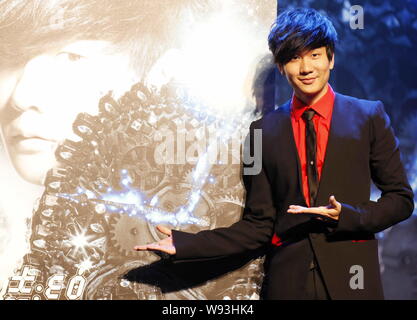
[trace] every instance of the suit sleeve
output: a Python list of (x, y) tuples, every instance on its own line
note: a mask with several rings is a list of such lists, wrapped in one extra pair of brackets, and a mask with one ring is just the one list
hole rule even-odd
[(362, 231), (376, 233), (381, 231), (401, 221), (406, 219), (412, 214), (414, 207), (413, 192), (410, 186), (401, 160), (398, 140), (395, 136), (388, 116), (385, 111), (382, 103), (378, 102), (371, 120), (371, 129), (370, 138), (371, 142), (370, 161), (371, 176), (374, 183), (381, 191), (381, 197), (376, 201), (370, 201), (357, 205), (351, 205), (342, 203), (342, 209), (339, 218), (338, 225), (334, 232), (351, 232)]
[[(173, 261), (217, 258), (237, 254), (260, 247), (271, 239), (276, 213), (271, 192), (270, 183), (262, 165), (259, 173), (255, 175), (247, 175), (243, 174), (243, 180), (246, 191), (246, 195), (245, 206), (241, 220), (228, 227), (202, 231), (194, 234), (173, 230), (172, 235), (174, 245), (176, 249), (176, 254), (173, 258)], [(254, 137), (253, 133), (257, 122), (253, 122), (250, 127), (249, 135), (251, 150), (253, 150)], [(262, 158), (262, 152), (260, 152), (260, 156), (255, 154), (255, 157)]]

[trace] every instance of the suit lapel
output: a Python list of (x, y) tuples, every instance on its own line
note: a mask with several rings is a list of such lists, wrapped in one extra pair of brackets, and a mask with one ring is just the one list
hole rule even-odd
[[(335, 192), (330, 189), (336, 173), (334, 171), (335, 163), (340, 160), (337, 156), (338, 142), (339, 142), (338, 138), (341, 134), (340, 130), (343, 130), (344, 112), (343, 96), (342, 96), (335, 92), (335, 99), (330, 128), (329, 135), (323, 167), (318, 189), (317, 202), (317, 206), (326, 205), (328, 201), (329, 192)], [(300, 161), (294, 137), (291, 120), (291, 101), (289, 101), (280, 107), (282, 111), (281, 125), (276, 127), (280, 130), (277, 133), (277, 139), (283, 139), (281, 145), (288, 145), (289, 154), (295, 155), (294, 158), (289, 158), (288, 161), (294, 161), (296, 158), (297, 170), (298, 188), (301, 194), (301, 198), (305, 200), (303, 193), (302, 174)], [(304, 206), (308, 206), (305, 202)]]
[(343, 123), (344, 119), (343, 114), (343, 97), (336, 93), (330, 128), (328, 140), (325, 157), (320, 180), (319, 185), (317, 199), (317, 206), (326, 205), (328, 201), (329, 192), (335, 192), (329, 189), (336, 176), (334, 172), (333, 173), (335, 167), (334, 165), (337, 161), (341, 161), (337, 157), (337, 149), (342, 146), (338, 146), (338, 138), (337, 138), (340, 134), (339, 130), (343, 127)]
[[(285, 138), (283, 142), (288, 144), (289, 155), (294, 155), (293, 158), (288, 157), (289, 162), (295, 160), (297, 167), (296, 173), (298, 181), (298, 189), (301, 194), (301, 198), (305, 201), (302, 190), (302, 173), (299, 155), (298, 152), (295, 141), (294, 134), (291, 121), (291, 100), (290, 100), (279, 108), (283, 109), (282, 110), (283, 115), (282, 122), (282, 127), (281, 125), (282, 130), (279, 134), (279, 137)], [(305, 207), (308, 204), (304, 203)]]

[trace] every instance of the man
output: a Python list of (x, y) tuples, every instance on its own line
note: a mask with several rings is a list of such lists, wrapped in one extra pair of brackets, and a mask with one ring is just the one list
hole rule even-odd
[[(381, 102), (362, 100), (334, 93), (327, 81), (334, 66), (334, 46), (337, 39), (336, 31), (329, 20), (312, 9), (291, 9), (280, 14), (269, 36), (269, 44), (279, 70), (287, 79), (294, 91), (292, 100), (251, 124), (251, 137), (256, 129), (262, 129), (263, 168), (258, 175), (243, 177), (246, 189), (246, 205), (242, 220), (229, 227), (191, 234), (175, 231), (159, 226), (159, 231), (170, 236), (156, 243), (134, 247), (138, 250), (157, 250), (171, 254), (174, 261), (215, 258), (255, 249), (266, 243), (271, 243), (267, 257), (264, 295), (265, 299), (382, 299), (383, 295), (380, 279), (377, 246), (374, 233), (379, 232), (409, 217), (414, 209), (413, 194), (402, 165), (397, 141)], [(378, 202), (369, 201), (371, 179), (382, 192)]]
[[(194, 19), (198, 20), (212, 10), (209, 1), (173, 1), (52, 0), (33, 1), (15, 0), (1, 0), (0, 5), (0, 164), (1, 173), (0, 226), (2, 235), (8, 235), (0, 242), (0, 290), (3, 282), (12, 273), (27, 250), (27, 225), (32, 216), (34, 205), (45, 190), (44, 186), (46, 174), (52, 167), (59, 166), (56, 156), (56, 148), (67, 139), (81, 140), (73, 131), (73, 122), (80, 113), (98, 114), (99, 99), (110, 92), (115, 99), (128, 92), (134, 83), (145, 82), (149, 85), (155, 85), (149, 78), (149, 73), (158, 78), (164, 71), (161, 62), (168, 52), (181, 46), (180, 37), (182, 28)], [(31, 231), (34, 235), (38, 229), (35, 225)], [(9, 159), (17, 174), (9, 166)], [(3, 153), (7, 153), (8, 159), (3, 159)], [(63, 226), (61, 232), (67, 231)]]
[[(129, 243), (133, 238), (159, 239), (149, 231), (145, 218), (112, 213), (109, 220), (90, 222), (98, 216), (95, 210), (73, 210), (74, 215), (59, 216), (59, 212), (69, 212), (73, 204), (61, 196), (59, 204), (50, 209), (49, 194), (58, 192), (50, 186), (62, 186), (61, 181), (50, 182), (51, 167), (68, 166), (60, 151), (66, 139), (80, 140), (80, 127), (87, 133), (96, 127), (79, 126), (81, 120), (92, 119), (84, 116), (100, 114), (99, 99), (109, 92), (116, 100), (122, 93), (137, 94), (130, 86), (135, 83), (155, 84), (151, 78), (170, 80), (178, 68), (187, 80), (189, 76), (194, 84), (207, 83), (207, 74), (192, 67), (194, 61), (201, 60), (202, 55), (192, 61), (187, 60), (186, 70), (177, 67), (177, 57), (169, 54), (180, 50), (180, 61), (196, 48), (207, 56), (216, 51), (219, 38), (210, 36), (218, 30), (212, 27), (213, 17), (228, 15), (223, 24), (228, 25), (229, 15), (238, 17), (231, 24), (248, 26), (253, 19), (254, 11), (240, 10), (241, 5), (226, 4), (233, 10), (225, 10), (220, 0), (182, 0), (178, 1), (156, 0), (121, 1), (101, 0), (46, 0), (40, 1), (2, 0), (0, 4), (0, 37), (2, 41), (0, 52), (0, 124), (4, 145), (12, 164), (21, 178), (35, 185), (46, 185), (38, 191), (43, 194), (32, 215), (33, 203), (36, 196), (21, 190), (20, 198), (30, 198), (28, 210), (16, 210), (15, 202), (3, 196), (1, 202), (9, 202), (12, 210), (6, 210), (9, 218), (23, 211), (32, 221), (30, 242), (31, 250), (25, 258), (23, 268), (28, 265), (40, 270), (42, 276), (37, 279), (45, 289), (41, 296), (52, 300), (57, 294), (48, 295), (47, 278), (56, 279), (65, 275), (68, 281), (79, 270), (89, 269), (83, 275), (95, 286), (87, 287), (84, 297), (98, 299), (110, 297), (160, 297), (159, 292), (164, 290), (164, 298), (175, 296), (179, 290), (183, 297), (238, 296), (245, 289), (250, 294), (258, 289), (250, 283), (256, 278), (236, 271), (235, 276), (248, 281), (228, 290), (216, 280), (202, 287), (194, 284), (201, 279), (194, 280), (193, 290), (181, 289), (186, 285), (170, 270), (170, 281), (164, 280), (158, 264), (147, 266), (157, 257), (144, 253), (134, 253), (129, 250), (137, 241)], [(188, 168), (181, 167), (182, 171), (175, 177), (163, 180), (149, 168), (153, 163), (144, 150), (151, 151), (156, 142), (148, 138), (154, 130), (138, 134), (126, 144), (114, 138), (115, 149), (106, 144), (98, 153), (94, 164), (112, 172), (108, 166), (122, 165), (134, 169), (135, 191), (147, 192), (152, 185), (152, 196), (158, 192), (159, 205), (166, 205), (168, 212), (176, 210), (176, 206), (182, 203), (183, 190), (171, 190), (190, 175)], [(148, 128), (146, 124), (156, 125), (155, 120), (171, 124), (184, 113), (179, 107), (167, 122), (163, 113), (151, 118), (165, 105), (158, 104), (158, 110), (152, 107), (159, 96), (155, 95), (151, 106), (141, 114), (143, 132)], [(119, 274), (139, 265), (146, 265), (141, 271), (140, 276), (159, 288), (139, 286), (136, 280), (108, 289)], [(7, 225), (2, 228), (23, 244), (20, 251), (10, 241), (4, 254), (9, 270), (4, 275), (17, 265), (8, 253), (13, 250), (19, 258), (25, 250), (25, 220), (21, 232)], [(54, 170), (63, 180), (75, 182), (72, 188), (94, 182), (91, 165), (78, 159), (72, 168), (88, 167), (85, 178), (76, 170), (62, 178), (62, 171)], [(218, 219), (205, 220), (210, 225), (237, 218), (241, 206), (222, 202), (222, 210), (229, 210)], [(249, 66), (258, 55), (256, 47), (254, 53), (247, 52), (242, 59)], [(73, 235), (73, 226), (81, 226), (87, 243)], [(15, 297), (28, 292), (17, 292), (15, 281), (5, 291)], [(224, 70), (212, 59), (208, 66), (214, 74)], [(118, 187), (119, 178), (105, 175), (105, 182)], [(114, 135), (123, 136), (125, 127), (112, 126)], [(99, 145), (113, 137), (107, 130), (105, 135), (96, 141)], [(204, 35), (195, 42), (194, 29), (203, 30)], [(85, 234), (86, 230), (100, 236), (97, 242)], [(208, 216), (212, 212), (199, 204), (199, 209)], [(243, 95), (239, 85), (233, 98)], [(187, 116), (184, 121), (196, 123), (195, 119)], [(110, 268), (113, 278), (103, 276)], [(240, 65), (241, 74), (250, 73)], [(93, 252), (84, 250), (85, 246), (93, 247)], [(12, 179), (5, 179), (9, 188)], [(62, 299), (66, 290), (59, 290)], [(236, 34), (239, 28), (229, 28)], [(145, 150), (143, 140), (150, 145)], [(124, 107), (131, 99), (120, 104)], [(54, 219), (54, 224), (44, 219)], [(265, 10), (272, 13), (276, 10)]]
[[(0, 119), (1, 133), (6, 150), (15, 169), (24, 180), (34, 184), (42, 185), (46, 172), (52, 167), (56, 165), (55, 150), (58, 144), (68, 138), (76, 139), (73, 132), (72, 125), (77, 115), (82, 112), (98, 113), (98, 100), (110, 91), (116, 99), (130, 89), (132, 85), (140, 81), (149, 83), (148, 75), (155, 72), (156, 64), (169, 50), (178, 46), (178, 30), (184, 26), (177, 21), (186, 22), (189, 15), (197, 19), (211, 7), (207, 2), (189, 1), (169, 4), (152, 1), (113, 1), (83, 0), (8, 1), (0, 1), (0, 36), (2, 40), (0, 51)], [(152, 27), (158, 19), (165, 21), (157, 28)]]

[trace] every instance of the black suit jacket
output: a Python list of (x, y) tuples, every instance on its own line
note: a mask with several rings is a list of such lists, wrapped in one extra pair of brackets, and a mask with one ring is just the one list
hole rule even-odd
[[(390, 125), (390, 121), (381, 102), (362, 100), (336, 93), (327, 149), (317, 196), (317, 205), (327, 205), (331, 194), (343, 204), (338, 223), (333, 225), (302, 214), (297, 215), (286, 213), (289, 205), (296, 204), (306, 206), (302, 191), (300, 163), (293, 135), (290, 117), (290, 101), (250, 125), (250, 137), (256, 129), (262, 129), (262, 170), (258, 175), (243, 175), (246, 191), (246, 202), (242, 219), (228, 228), (223, 228), (191, 234), (173, 230), (173, 239), (176, 250), (174, 261), (215, 258), (255, 249), (271, 241), (274, 232), (281, 238), (284, 244), (279, 247), (271, 246), (267, 256), (264, 299), (305, 299), (305, 285), (310, 263), (315, 255), (323, 275), (325, 284), (332, 299), (383, 299), (379, 268), (377, 241), (373, 235), (409, 217), (414, 209), (413, 193), (406, 176), (400, 157), (398, 142)], [(371, 179), (382, 192), (380, 199), (376, 202), (369, 200)], [(358, 276), (363, 278), (363, 287), (354, 287)]]

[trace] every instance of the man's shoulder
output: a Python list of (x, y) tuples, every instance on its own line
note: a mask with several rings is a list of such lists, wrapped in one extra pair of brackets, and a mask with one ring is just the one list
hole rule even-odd
[[(377, 113), (384, 113), (384, 109), (383, 104), (380, 100), (371, 100), (360, 98), (355, 97), (335, 92), (335, 105), (337, 104), (339, 108), (346, 108), (346, 112), (349, 112), (349, 114), (360, 114), (366, 117), (371, 117)], [(289, 100), (277, 107), (272, 111), (264, 115), (259, 119), (253, 122), (251, 126), (255, 129), (258, 128), (266, 129), (269, 128), (273, 128), (278, 125), (279, 125), (280, 121), (289, 119), (290, 113), (291, 100)]]
[(382, 101), (378, 100), (370, 100), (346, 95), (336, 92), (335, 95), (335, 105), (337, 104), (343, 107), (349, 108), (349, 112), (359, 112), (364, 113), (370, 115), (374, 114), (378, 108), (383, 107)]
[(275, 107), (275, 109), (265, 114), (259, 119), (253, 122), (252, 124), (254, 128), (263, 128), (273, 125), (271, 126), (276, 126), (280, 119), (288, 118), (290, 114), (290, 100), (279, 106)]

